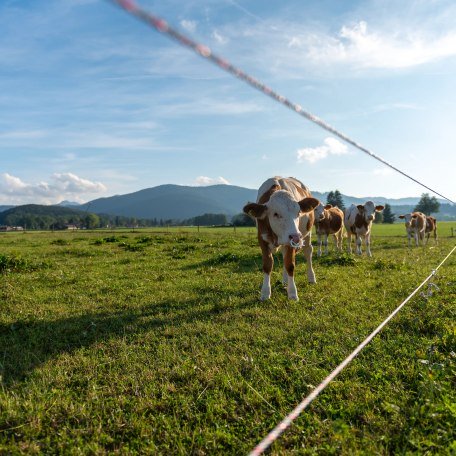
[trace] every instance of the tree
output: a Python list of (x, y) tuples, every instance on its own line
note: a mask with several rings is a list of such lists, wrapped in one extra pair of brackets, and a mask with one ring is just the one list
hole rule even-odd
[(337, 206), (344, 211), (345, 207), (342, 195), (339, 190), (334, 190), (336, 191), (331, 191), (328, 193), (327, 200), (327, 204), (331, 204), (333, 206)]
[(232, 218), (231, 223), (235, 226), (255, 226), (256, 224), (254, 220), (254, 219), (246, 214), (242, 213), (236, 215)]
[(425, 215), (429, 215), (433, 213), (439, 212), (440, 204), (434, 195), (432, 198), (428, 193), (423, 193), (420, 200), (414, 210), (415, 211), (424, 213)]
[(390, 224), (394, 223), (394, 222), (396, 218), (394, 213), (392, 212), (390, 203), (389, 205), (387, 202), (383, 211), (383, 223), (387, 223)]
[(89, 213), (84, 218), (84, 223), (87, 229), (93, 229), (98, 228), (100, 224), (100, 220), (97, 214)]
[(383, 213), (381, 212), (377, 212), (376, 210), (374, 217), (374, 221), (372, 222), (378, 224), (383, 223)]

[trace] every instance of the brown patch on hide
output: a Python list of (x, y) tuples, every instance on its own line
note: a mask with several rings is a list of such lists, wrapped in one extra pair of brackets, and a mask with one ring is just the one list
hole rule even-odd
[(274, 184), (271, 188), (262, 195), (261, 196), (258, 201), (259, 204), (263, 204), (267, 203), (270, 199), (271, 195), (275, 192), (281, 189), (280, 185), (276, 184)]

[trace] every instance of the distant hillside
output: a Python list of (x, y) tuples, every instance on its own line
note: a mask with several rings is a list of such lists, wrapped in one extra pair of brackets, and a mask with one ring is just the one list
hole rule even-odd
[(57, 206), (70, 207), (76, 208), (80, 206), (80, 203), (64, 200), (57, 204)]
[[(169, 184), (150, 188), (128, 194), (96, 199), (82, 206), (93, 212), (151, 219), (176, 220), (183, 220), (209, 213), (217, 214), (218, 213), (230, 216), (240, 213), (247, 202), (256, 200), (257, 190), (228, 185), (217, 185), (201, 187), (182, 186)], [(366, 197), (360, 198), (343, 195), (344, 202), (347, 207), (353, 204), (361, 204), (368, 200), (372, 200), (377, 204), (383, 204), (387, 203), (393, 206), (393, 212), (399, 214), (412, 211), (420, 198), (416, 197), (393, 199), (382, 197)], [(329, 192), (312, 191), (313, 196), (325, 202)], [(448, 217), (456, 217), (456, 212), (449, 204), (446, 212)]]
[(29, 205), (15, 206), (0, 213), (0, 224), (5, 223), (12, 217), (20, 217), (20, 216), (32, 214), (36, 216), (66, 216), (79, 215), (83, 213), (83, 212), (71, 208), (59, 206), (52, 206), (32, 204), (27, 204)]
[[(240, 213), (247, 202), (256, 200), (258, 190), (229, 185), (217, 185), (201, 187), (182, 186), (169, 184), (145, 189), (132, 193), (96, 199), (82, 205), (66, 201), (62, 201), (59, 205), (49, 207), (65, 210), (104, 215), (126, 217), (153, 220), (185, 220), (205, 214), (224, 214), (229, 217)], [(420, 198), (416, 197), (393, 199), (382, 197), (357, 197), (342, 195), (346, 208), (352, 204), (361, 204), (368, 200), (372, 200), (377, 204), (391, 204), (393, 213), (398, 215), (412, 211)], [(440, 212), (436, 215), (439, 220), (456, 220), (456, 207), (448, 204), (441, 204)], [(326, 203), (328, 192), (312, 191), (313, 196)], [(0, 216), (15, 206), (0, 206)], [(27, 212), (34, 205), (18, 206), (20, 212), (28, 207)], [(55, 211), (54, 216), (60, 216)]]
[(254, 201), (258, 191), (230, 185), (216, 185), (204, 187), (196, 187), (172, 185), (161, 185), (125, 195), (119, 195), (90, 201), (87, 205), (91, 212), (102, 213), (144, 218), (171, 219), (186, 219), (207, 213), (221, 213), (229, 215), (233, 215), (242, 211), (242, 207), (249, 201)]

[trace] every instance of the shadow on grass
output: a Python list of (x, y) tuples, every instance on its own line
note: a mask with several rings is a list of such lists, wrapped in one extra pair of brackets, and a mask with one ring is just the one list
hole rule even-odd
[(227, 293), (222, 290), (213, 290), (209, 297), (182, 301), (166, 300), (137, 309), (88, 314), (59, 319), (54, 321), (27, 321), (19, 320), (11, 324), (0, 323), (0, 346), (2, 350), (0, 361), (0, 381), (6, 387), (13, 387), (15, 383), (26, 380), (29, 375), (43, 363), (64, 353), (71, 353), (81, 348), (88, 347), (99, 341), (107, 341), (114, 338), (156, 330), (160, 331), (171, 326), (175, 328), (194, 322), (204, 322), (216, 317), (221, 313), (257, 305), (256, 297), (252, 296), (236, 305), (227, 302), (221, 295)]

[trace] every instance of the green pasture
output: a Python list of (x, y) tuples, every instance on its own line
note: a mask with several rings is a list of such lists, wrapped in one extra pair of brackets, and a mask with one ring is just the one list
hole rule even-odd
[[(245, 454), (270, 430), (430, 274), (455, 245), (456, 237), (450, 237), (456, 222), (439, 223), (439, 240), (424, 246), (408, 248), (403, 224), (373, 226), (372, 258), (344, 254), (313, 259), (318, 284), (307, 285), (302, 255), (298, 257), (297, 281), (300, 302), (289, 301), (281, 284), (281, 256), (275, 256), (272, 300), (260, 303), (261, 257), (253, 228), (174, 228), (104, 231), (0, 233), (0, 454), (58, 454), (73, 455), (136, 454), (165, 455)], [(340, 455), (456, 454), (456, 252), (438, 272), (429, 296), (417, 295), (274, 444), (270, 454)]]

